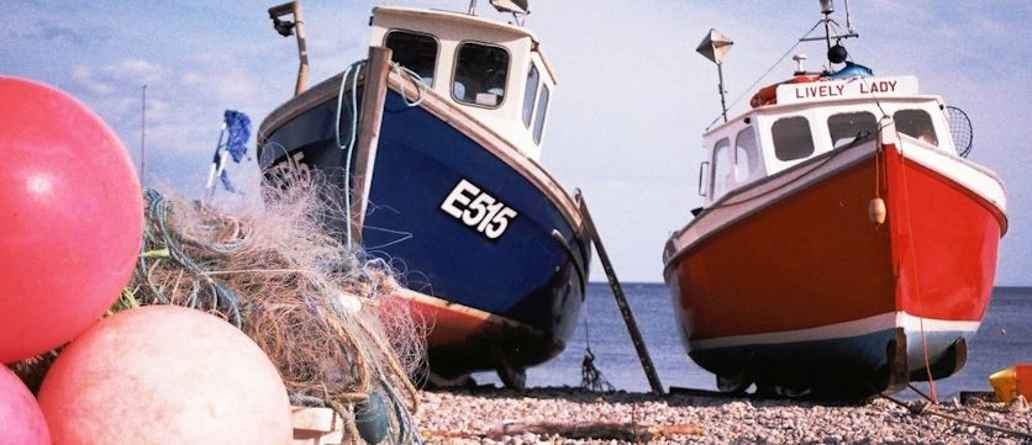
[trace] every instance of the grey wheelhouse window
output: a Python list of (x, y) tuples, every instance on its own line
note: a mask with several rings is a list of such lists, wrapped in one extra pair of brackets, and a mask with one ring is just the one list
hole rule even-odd
[(712, 194), (711, 199), (715, 200), (723, 195), (734, 186), (735, 181), (733, 167), (732, 155), (730, 149), (730, 138), (724, 138), (717, 142), (714, 147), (712, 163), (713, 163), (712, 172), (713, 177), (711, 190)]
[(538, 111), (535, 120), (533, 134), (535, 143), (540, 145), (549, 104), (550, 92), (547, 85), (542, 85), (540, 96), (538, 103)]
[(463, 103), (490, 108), (496, 108), (501, 105), (505, 97), (508, 72), (509, 68), (509, 55), (505, 49), (478, 43), (463, 43), (458, 47), (452, 92), (454, 99)]
[(747, 183), (764, 176), (764, 169), (761, 155), (756, 140), (755, 129), (751, 126), (742, 130), (737, 134), (735, 139), (734, 166), (734, 174), (735, 182), (739, 184)]
[(915, 138), (938, 147), (938, 139), (930, 116), (926, 111), (917, 109), (897, 110), (893, 116), (897, 131)]
[(844, 113), (832, 115), (828, 119), (828, 125), (833, 147), (838, 148), (845, 146), (860, 138), (865, 138), (874, 134), (877, 129), (877, 119), (871, 112), (855, 112), (853, 113)]
[(527, 128), (530, 128), (530, 126), (533, 114), (535, 101), (537, 97), (537, 93), (540, 76), (539, 72), (535, 65), (532, 64), (528, 74), (524, 100), (523, 109), (523, 120)]
[(781, 118), (772, 125), (772, 133), (776, 157), (782, 161), (789, 161), (806, 158), (814, 153), (814, 144), (808, 120), (801, 116)]
[(426, 85), (432, 87), (438, 52), (438, 43), (434, 37), (426, 34), (421, 34), (404, 31), (392, 31), (386, 37), (385, 46), (392, 50), (392, 60), (418, 74)]

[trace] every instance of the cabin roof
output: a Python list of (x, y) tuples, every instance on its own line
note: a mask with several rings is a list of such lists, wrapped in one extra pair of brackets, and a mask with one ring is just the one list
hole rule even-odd
[(529, 37), (535, 44), (540, 43), (534, 33), (525, 28), (477, 16), (470, 15), (465, 13), (439, 10), (431, 10), (407, 7), (389, 6), (377, 6), (372, 9), (374, 16), (402, 16), (424, 18), (448, 21), (452, 22), (459, 26), (465, 26), (480, 27), (513, 34), (519, 37)]
[[(761, 114), (772, 114), (797, 109), (830, 108), (839, 105), (845, 105), (866, 102), (875, 102), (873, 98), (859, 98), (853, 97), (833, 100), (812, 101), (784, 104), (772, 104), (755, 107), (729, 118), (727, 122), (714, 127), (703, 133), (703, 138), (708, 138), (741, 120), (752, 115)], [(883, 102), (911, 102), (935, 100), (942, 102), (942, 97), (937, 95), (909, 95), (907, 96), (894, 96), (877, 98)]]

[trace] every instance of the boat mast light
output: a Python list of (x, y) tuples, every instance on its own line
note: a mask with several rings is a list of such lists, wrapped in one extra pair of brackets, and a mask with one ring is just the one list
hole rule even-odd
[(725, 122), (727, 122), (726, 91), (724, 85), (722, 70), (722, 63), (733, 45), (733, 41), (715, 29), (711, 28), (700, 43), (696, 49), (697, 52), (716, 64), (718, 72), (718, 88), (721, 99), (722, 115)]

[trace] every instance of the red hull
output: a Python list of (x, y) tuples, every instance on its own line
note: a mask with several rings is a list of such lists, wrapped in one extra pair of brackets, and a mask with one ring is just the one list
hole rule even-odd
[[(810, 170), (781, 185), (758, 184), (773, 189), (809, 184), (735, 217), (721, 216), (721, 201), (692, 223), (709, 228), (686, 234), (692, 226), (675, 235), (670, 244), (682, 243), (678, 251), (668, 250), (667, 281), (673, 286), (675, 303), (690, 352), (704, 367), (728, 369), (742, 364), (721, 362), (720, 353), (698, 358), (700, 351), (827, 341), (842, 338), (857, 339), (869, 334), (912, 331), (902, 320), (918, 320), (922, 329), (935, 322), (953, 337), (935, 338), (932, 359), (942, 356), (958, 340), (973, 334), (987, 307), (993, 283), (999, 238), (1006, 229), (1006, 218), (997, 206), (946, 176), (905, 157), (891, 144), (875, 157), (873, 143), (848, 149), (863, 153), (836, 168), (818, 172), (836, 153), (792, 168)], [(867, 209), (877, 187), (887, 206), (887, 220), (881, 226), (872, 223)], [(871, 367), (884, 366), (885, 344), (872, 354)], [(842, 357), (861, 352), (828, 343), (830, 349), (840, 348)], [(728, 218), (723, 224), (704, 222), (705, 218)], [(918, 339), (910, 338), (911, 356)], [(737, 195), (724, 200), (736, 201)]]

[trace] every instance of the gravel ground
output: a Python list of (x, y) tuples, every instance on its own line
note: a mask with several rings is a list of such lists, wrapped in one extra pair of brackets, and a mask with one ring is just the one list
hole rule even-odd
[[(520, 428), (547, 423), (557, 426), (581, 425), (597, 422), (591, 430), (600, 431), (607, 426), (622, 425), (625, 432), (637, 426), (640, 431), (648, 429), (653, 435), (650, 443), (759, 444), (803, 443), (820, 444), (858, 443), (867, 444), (1032, 444), (1032, 440), (965, 424), (928, 414), (916, 415), (886, 399), (848, 405), (779, 400), (738, 399), (683, 395), (660, 397), (644, 394), (619, 392), (602, 394), (568, 389), (534, 389), (522, 394), (504, 390), (424, 392), (418, 418), (420, 431), (430, 444), (532, 444), (543, 443), (576, 444), (580, 443), (603, 444), (633, 443), (632, 439), (617, 440), (606, 438), (571, 439), (572, 433), (560, 435), (520, 432)], [(935, 409), (965, 419), (1027, 432), (1032, 431), (1032, 411), (1010, 413), (1003, 404), (974, 401), (964, 407), (952, 399)], [(665, 430), (679, 429), (683, 434), (663, 434)]]

